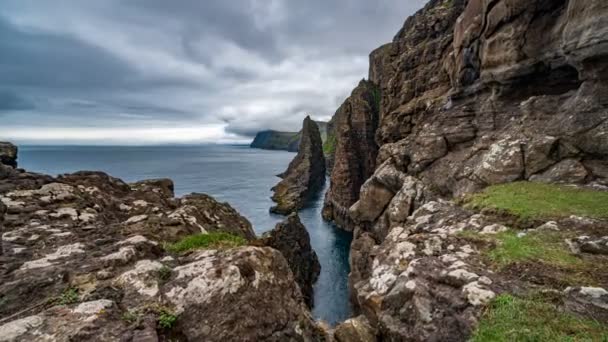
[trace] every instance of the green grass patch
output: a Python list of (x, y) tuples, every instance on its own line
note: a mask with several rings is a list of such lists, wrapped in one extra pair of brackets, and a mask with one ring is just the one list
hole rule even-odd
[(188, 236), (176, 243), (164, 245), (166, 250), (176, 253), (181, 253), (194, 250), (201, 249), (231, 248), (244, 245), (248, 242), (244, 238), (227, 233), (221, 232), (214, 232), (206, 234), (199, 234)]
[(486, 254), (496, 264), (500, 266), (505, 266), (512, 263), (530, 261), (538, 261), (560, 267), (566, 267), (581, 266), (583, 261), (570, 253), (564, 241), (564, 237), (563, 233), (546, 231), (529, 233), (522, 237), (517, 237), (516, 232), (508, 231), (493, 236), (497, 241), (497, 246)]
[(565, 217), (573, 215), (595, 218), (608, 218), (608, 192), (577, 188), (559, 185), (530, 182), (515, 182), (506, 184), (491, 186), (479, 193), (472, 195), (465, 200), (471, 206), (478, 209), (489, 208), (510, 213), (524, 219), (545, 219)]
[(61, 305), (67, 305), (76, 303), (80, 301), (80, 297), (77, 289), (73, 288), (68, 288), (58, 297), (56, 298), (56, 302)]
[(474, 333), (470, 341), (474, 342), (531, 341), (601, 341), (608, 342), (608, 327), (597, 322), (560, 311), (555, 305), (538, 299), (522, 299), (507, 295), (500, 295), (494, 299), (484, 314), (477, 329)]
[(335, 153), (336, 143), (336, 136), (333, 134), (328, 134), (328, 135), (323, 145), (323, 150), (325, 155), (331, 155)]
[(163, 308), (159, 310), (157, 319), (159, 328), (164, 329), (170, 329), (174, 326), (178, 319), (177, 315), (170, 310), (165, 308)]

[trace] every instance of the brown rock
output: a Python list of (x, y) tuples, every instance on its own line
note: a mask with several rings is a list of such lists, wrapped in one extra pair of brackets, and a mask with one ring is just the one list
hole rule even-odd
[(304, 300), (309, 307), (313, 307), (313, 285), (318, 278), (321, 268), (316, 254), (310, 244), (310, 238), (308, 232), (295, 212), (282, 222), (278, 224), (273, 230), (265, 234), (261, 242), (265, 246), (271, 247), (280, 251), (286, 259), (295, 278), (303, 294)]
[(351, 95), (342, 105), (335, 114), (332, 120), (334, 126), (335, 142), (335, 153), (330, 186), (325, 198), (323, 213), (325, 219), (334, 221), (338, 226), (348, 230), (353, 230), (347, 211), (359, 198), (359, 191), (365, 180), (371, 176), (375, 167), (376, 156), (378, 148), (374, 139), (375, 132), (378, 124), (378, 107), (380, 99), (380, 92), (372, 82), (361, 81), (353, 91)]
[(358, 316), (358, 317), (347, 320), (339, 325), (335, 328), (334, 337), (337, 342), (373, 342), (377, 341), (374, 331), (372, 327), (364, 316)]
[(565, 159), (550, 168), (543, 173), (530, 177), (530, 181), (535, 181), (549, 183), (569, 183), (573, 184), (582, 183), (586, 180), (588, 173), (584, 166), (579, 161), (572, 159)]
[(18, 148), (14, 145), (8, 142), (0, 142), (0, 164), (8, 165), (16, 169), (17, 165)]
[(284, 179), (273, 188), (274, 194), (272, 198), (277, 205), (271, 208), (271, 212), (285, 215), (294, 212), (303, 207), (306, 201), (322, 186), (325, 181), (325, 161), (323, 151), (323, 144), (317, 124), (307, 116), (303, 123), (302, 137), (298, 154), (291, 162), (288, 168), (281, 176)]

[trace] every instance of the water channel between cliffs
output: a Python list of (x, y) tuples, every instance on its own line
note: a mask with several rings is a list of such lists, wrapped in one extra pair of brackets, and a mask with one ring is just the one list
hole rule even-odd
[[(144, 147), (120, 146), (20, 146), (20, 167), (32, 171), (55, 175), (83, 170), (99, 170), (129, 182), (153, 178), (171, 178), (175, 183), (175, 190), (177, 197), (193, 192), (207, 193), (220, 201), (228, 202), (252, 222), (258, 236), (272, 228), (285, 217), (269, 214), (268, 210), (272, 205), (270, 188), (280, 180), (275, 175), (284, 171), (295, 154), (286, 152), (251, 149), (245, 146), (209, 145), (199, 146), (148, 146)], [(349, 271), (348, 257), (352, 235), (322, 220), (321, 213), (325, 188), (300, 211), (301, 221), (308, 229), (313, 247), (318, 255), (322, 270), (315, 288), (315, 306), (313, 310), (314, 317), (333, 325), (349, 317), (351, 312), (349, 302), (347, 279)]]

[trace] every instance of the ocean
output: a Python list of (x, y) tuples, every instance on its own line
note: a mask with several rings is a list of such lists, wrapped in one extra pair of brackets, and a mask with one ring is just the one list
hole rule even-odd
[[(295, 154), (287, 152), (259, 150), (240, 145), (198, 145), (191, 146), (20, 146), (18, 166), (31, 171), (54, 175), (84, 170), (102, 171), (129, 182), (153, 178), (169, 178), (174, 181), (176, 195), (181, 196), (193, 192), (206, 193), (223, 202), (228, 202), (252, 223), (258, 236), (271, 229), (284, 217), (268, 213), (272, 205), (270, 189), (280, 180), (276, 175), (284, 171)], [(334, 324), (350, 317), (351, 311), (349, 303), (347, 280), (349, 271), (348, 256), (352, 235), (339, 229), (321, 219), (324, 190), (308, 203), (307, 207), (299, 212), (300, 218), (309, 231), (312, 245), (318, 255), (322, 270), (315, 288), (315, 306), (312, 313), (316, 318)]]

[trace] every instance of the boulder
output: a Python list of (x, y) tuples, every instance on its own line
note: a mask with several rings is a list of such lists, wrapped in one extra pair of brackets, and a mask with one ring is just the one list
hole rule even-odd
[(576, 160), (572, 159), (565, 159), (541, 173), (530, 177), (531, 181), (550, 183), (560, 183), (577, 184), (584, 183), (588, 175), (587, 171), (583, 164)]
[(271, 212), (286, 215), (296, 211), (304, 206), (306, 201), (318, 191), (325, 181), (325, 160), (323, 152), (323, 145), (320, 133), (317, 124), (310, 117), (306, 117), (303, 123), (302, 136), (299, 151), (295, 158), (290, 162), (288, 169), (280, 176), (284, 179), (278, 183), (273, 189), (274, 193), (272, 199), (277, 205), (271, 208)]
[(8, 165), (16, 169), (17, 165), (18, 148), (11, 143), (7, 142), (0, 142), (0, 164)]
[(294, 276), (296, 281), (300, 287), (305, 301), (309, 307), (313, 307), (313, 285), (318, 278), (321, 268), (316, 254), (310, 244), (310, 238), (305, 226), (301, 223), (297, 214), (293, 213), (286, 219), (277, 225), (273, 230), (265, 234), (261, 241), (263, 245), (274, 248), (281, 252), (286, 259)]

